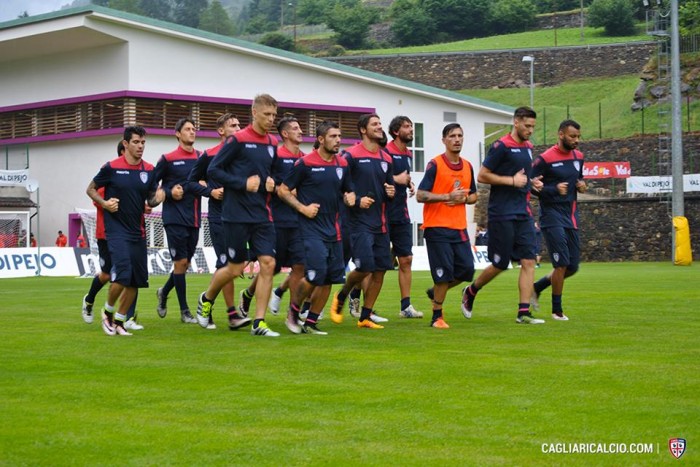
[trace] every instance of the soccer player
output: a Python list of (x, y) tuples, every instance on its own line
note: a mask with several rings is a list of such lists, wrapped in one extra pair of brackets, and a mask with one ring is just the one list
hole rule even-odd
[(277, 150), (277, 139), (270, 134), (277, 114), (277, 101), (269, 94), (261, 94), (255, 97), (252, 107), (252, 124), (228, 138), (226, 142), (209, 166), (208, 175), (224, 187), (224, 195), (222, 217), (226, 242), (227, 266), (216, 270), (207, 290), (199, 295), (197, 318), (200, 322), (208, 322), (215, 300), (224, 285), (242, 274), (250, 253), (257, 257), (260, 266), (259, 277), (256, 289), (256, 311), (251, 334), (276, 338), (280, 334), (271, 330), (264, 320), (272, 284), (272, 279), (275, 267), (275, 249), (276, 235), (268, 202), (270, 193), (275, 189), (275, 183), (270, 174)]
[[(208, 168), (211, 162), (221, 149), (228, 138), (240, 130), (240, 123), (237, 117), (230, 113), (226, 113), (217, 118), (217, 132), (220, 137), (220, 143), (215, 146), (204, 151), (195, 163), (188, 178), (188, 186), (191, 190), (199, 188), (191, 185), (204, 184), (207, 188), (209, 203), (208, 218), (211, 239), (217, 259), (216, 264), (216, 270), (227, 265), (224, 229), (221, 217), (224, 188), (207, 174)], [(228, 324), (231, 331), (251, 324), (251, 319), (240, 314), (235, 306), (233, 281), (225, 284), (222, 288), (222, 293), (227, 309)], [(211, 314), (207, 322), (197, 321), (207, 329), (217, 329)]]
[(472, 164), (460, 157), (464, 139), (463, 130), (457, 122), (444, 126), (442, 133), (442, 141), (445, 146), (445, 152), (434, 158), (428, 163), (424, 177), (419, 186), (417, 197), (417, 201), (424, 204), (424, 221), (423, 226), (429, 262), (434, 286), (432, 290), (433, 313), (431, 327), (445, 329), (450, 327), (444, 320), (443, 307), (447, 290), (474, 278), (474, 264), (471, 246), (467, 231), (467, 221), (466, 204), (475, 204), (477, 200), (477, 193)]
[(566, 322), (568, 318), (564, 313), (562, 305), (562, 296), (565, 279), (578, 272), (580, 260), (579, 219), (577, 204), (577, 194), (586, 192), (586, 184), (583, 178), (584, 155), (577, 150), (581, 134), (579, 124), (572, 120), (564, 120), (559, 126), (557, 143), (535, 159), (533, 163), (532, 177), (542, 176), (543, 187), (538, 195), (541, 208), (540, 224), (554, 270), (535, 283), (532, 301), (533, 307), (539, 308), (538, 299), (543, 290), (551, 285), (552, 309), (552, 319)]
[[(341, 133), (339, 126), (335, 122), (325, 121), (317, 126), (315, 148), (310, 154), (298, 160), (278, 190), (278, 195), (299, 213), (299, 227), (304, 247), (304, 267), (305, 275), (300, 282), (298, 293), (293, 297), (287, 324), (290, 331), (297, 333), (289, 324), (289, 320), (299, 321), (299, 302), (311, 295), (310, 309), (301, 329), (305, 333), (323, 335), (328, 334), (317, 327), (317, 322), (330, 294), (332, 283), (345, 283), (345, 265), (343, 258), (341, 233), (338, 221), (341, 198), (348, 205), (355, 205), (355, 197), (350, 180), (347, 161), (339, 156)], [(296, 197), (292, 192), (296, 189)]]
[(390, 156), (378, 145), (383, 135), (382, 126), (379, 116), (375, 114), (363, 114), (358, 121), (358, 130), (362, 141), (342, 153), (348, 162), (352, 184), (356, 197), (355, 203), (349, 210), (349, 226), (351, 233), (351, 250), (356, 268), (347, 277), (345, 285), (333, 298), (330, 310), (331, 320), (338, 325), (343, 321), (342, 311), (345, 300), (354, 287), (359, 285), (368, 274), (371, 278), (365, 293), (363, 305), (357, 325), (362, 328), (379, 329), (384, 327), (376, 323), (388, 320), (373, 313), (373, 308), (382, 286), (385, 273), (391, 266), (391, 258), (387, 220), (385, 215), (387, 200), (394, 197), (395, 191)]
[(207, 194), (207, 188), (198, 184), (187, 184), (188, 178), (200, 154), (193, 146), (196, 138), (196, 130), (194, 122), (189, 116), (179, 119), (175, 126), (175, 135), (178, 141), (177, 149), (161, 156), (155, 168), (156, 179), (160, 182), (166, 194), (162, 212), (163, 223), (167, 237), (169, 250), (173, 263), (173, 270), (164, 286), (157, 290), (157, 312), (162, 319), (167, 315), (167, 300), (169, 292), (175, 288), (180, 307), (181, 321), (185, 323), (198, 323), (191, 313), (187, 300), (185, 275), (196, 250), (201, 220), (201, 196)]
[[(89, 197), (104, 209), (104, 219), (107, 242), (113, 265), (111, 272), (111, 282), (106, 303), (102, 312), (102, 329), (108, 335), (132, 335), (124, 328), (127, 312), (135, 298), (137, 289), (148, 287), (148, 276), (146, 238), (144, 226), (144, 202), (153, 207), (161, 203), (165, 197), (164, 191), (160, 189), (154, 175), (154, 167), (142, 159), (145, 143), (145, 131), (142, 127), (130, 126), (124, 130), (123, 143), (125, 147), (124, 155), (105, 164), (90, 183), (86, 191)], [(102, 197), (98, 192), (100, 187), (106, 188)], [(114, 310), (118, 298), (119, 308)]]
[(466, 318), (471, 317), (476, 293), (507, 268), (512, 260), (520, 262), (518, 315), (515, 322), (522, 324), (541, 324), (545, 321), (534, 317), (529, 311), (536, 255), (534, 225), (529, 204), (529, 193), (531, 188), (537, 191), (543, 186), (539, 177), (531, 178), (532, 162), (532, 144), (529, 139), (534, 130), (536, 119), (535, 111), (527, 107), (518, 107), (514, 113), (513, 126), (511, 132), (491, 145), (478, 174), (477, 182), (491, 185), (488, 208), (488, 224), (489, 228), (488, 255), (491, 264), (487, 266), (472, 284), (463, 291), (462, 310)]
[[(291, 171), (296, 161), (305, 155), (299, 148), (302, 142), (303, 132), (298, 121), (295, 117), (288, 115), (279, 120), (277, 127), (278, 133), (282, 137), (283, 144), (277, 148), (277, 157), (272, 165), (271, 175), (275, 182), (276, 189), (271, 198), (270, 205), (276, 233), (275, 274), (279, 273), (282, 267), (291, 267), (291, 273), (285, 281), (291, 290), (290, 307), (297, 303), (296, 294), (301, 280), (304, 276), (304, 246), (299, 235), (298, 213), (276, 195), (277, 188)], [(254, 294), (259, 280), (257, 275), (247, 289), (242, 290), (238, 307), (247, 310)], [(297, 334), (301, 333), (301, 327), (297, 324), (299, 309), (289, 309), (286, 325), (291, 332)], [(282, 289), (278, 288), (271, 293), (269, 306), (273, 314), (277, 314), (282, 294)]]
[[(100, 266), (100, 271), (94, 276), (88, 293), (83, 297), (82, 306), (82, 316), (84, 321), (88, 324), (93, 323), (93, 308), (96, 297), (96, 295), (110, 279), (110, 274), (112, 267), (112, 262), (108, 247), (105, 233), (104, 218), (104, 209), (97, 203), (93, 201), (93, 203), (96, 207), (96, 230), (95, 234), (97, 242), (98, 251)], [(141, 324), (137, 323), (137, 319), (135, 309), (138, 298), (138, 288), (137, 293), (128, 311), (126, 320), (124, 326), (126, 330), (142, 330), (145, 328)], [(124, 144), (120, 141), (117, 147), (117, 153), (118, 157), (123, 157), (125, 150)], [(98, 195), (104, 198), (104, 187), (97, 189)]]
[(395, 195), (393, 201), (388, 203), (389, 213), (389, 231), (393, 254), (398, 260), (398, 276), (401, 299), (399, 316), (405, 318), (422, 318), (424, 314), (413, 307), (410, 296), (412, 279), (412, 246), (413, 240), (411, 220), (409, 214), (407, 202), (408, 197), (414, 195), (415, 188), (410, 176), (413, 157), (408, 145), (413, 141), (414, 130), (412, 121), (406, 116), (397, 116), (390, 122), (389, 133), (393, 140), (386, 145), (387, 152), (392, 156), (393, 176), (395, 187)]

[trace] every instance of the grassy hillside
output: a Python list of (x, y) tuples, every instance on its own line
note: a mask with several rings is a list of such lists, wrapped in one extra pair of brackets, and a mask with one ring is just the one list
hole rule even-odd
[(584, 40), (582, 41), (580, 35), (580, 29), (576, 28), (530, 31), (520, 33), (459, 41), (454, 42), (410, 47), (365, 50), (353, 52), (359, 54), (385, 54), (426, 53), (469, 51), (504, 49), (531, 48), (563, 46), (589, 45), (650, 40), (649, 36), (643, 33), (640, 25), (638, 35), (633, 36), (613, 37), (603, 35), (603, 28), (584, 27)]
[[(539, 115), (535, 137), (537, 143), (555, 142), (558, 124), (569, 116), (581, 123), (583, 136), (587, 139), (620, 138), (637, 134), (658, 132), (658, 106), (650, 106), (643, 112), (634, 112), (630, 110), (635, 89), (640, 82), (637, 74), (610, 78), (582, 79), (547, 88), (536, 88), (534, 94), (534, 106)], [(512, 106), (529, 105), (529, 88), (509, 88), (507, 89), (469, 89), (459, 91), (464, 94)], [(691, 102), (689, 110), (685, 99), (683, 105), (683, 130), (700, 131), (700, 101)], [(688, 116), (691, 120), (688, 128)]]

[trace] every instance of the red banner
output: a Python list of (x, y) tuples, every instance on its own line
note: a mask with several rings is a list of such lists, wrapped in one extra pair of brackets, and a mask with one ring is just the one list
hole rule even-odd
[(584, 178), (589, 179), (614, 178), (629, 178), (631, 174), (630, 162), (584, 162), (583, 172)]

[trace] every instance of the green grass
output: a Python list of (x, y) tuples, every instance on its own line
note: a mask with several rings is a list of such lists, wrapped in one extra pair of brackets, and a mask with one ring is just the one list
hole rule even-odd
[[(541, 30), (481, 38), (429, 45), (397, 48), (389, 48), (355, 51), (351, 53), (376, 55), (380, 54), (431, 53), (490, 50), (531, 48), (605, 44), (623, 42), (647, 41), (651, 38), (644, 33), (632, 36), (621, 36), (617, 37), (605, 36), (602, 28), (584, 27), (584, 40), (581, 41), (580, 28), (557, 28), (555, 41), (555, 30)], [(639, 26), (640, 33), (643, 27)]]
[[(560, 85), (548, 87), (536, 87), (534, 93), (535, 109), (538, 113), (538, 121), (535, 136), (537, 143), (555, 143), (559, 123), (569, 117), (579, 122), (582, 126), (582, 136), (586, 139), (623, 138), (638, 134), (655, 134), (659, 132), (658, 117), (658, 105), (645, 108), (643, 116), (641, 111), (633, 112), (630, 107), (633, 102), (634, 92), (640, 80), (638, 75), (628, 75), (610, 78), (594, 78), (569, 81)], [(472, 89), (460, 90), (463, 94), (516, 107), (529, 103), (529, 88), (507, 88), (505, 89)], [(690, 102), (690, 112), (688, 112), (687, 101), (682, 99), (682, 114), (683, 131), (691, 130), (696, 131), (700, 130), (700, 101), (696, 100)], [(687, 125), (690, 116), (690, 126)]]
[[(321, 321), (329, 336), (293, 336), (286, 332), (278, 339), (252, 337), (247, 332), (226, 330), (220, 305), (213, 313), (220, 327), (215, 332), (180, 323), (174, 308), (163, 321), (156, 316), (154, 290), (165, 278), (152, 277), (152, 289), (143, 291), (138, 305), (145, 330), (129, 338), (104, 336), (97, 322), (87, 326), (80, 318), (80, 300), (90, 280), (69, 278), (2, 279), (0, 391), (0, 465), (626, 465), (653, 465), (677, 462), (667, 451), (668, 438), (685, 437), (689, 444), (683, 461), (698, 464), (700, 327), (698, 319), (700, 269), (661, 263), (584, 264), (580, 273), (566, 282), (565, 307), (572, 320), (565, 323), (549, 320), (542, 326), (515, 325), (517, 271), (508, 271), (479, 293), (473, 320), (462, 319), (457, 289), (449, 293), (445, 308), (451, 330), (432, 330), (425, 320), (397, 320), (397, 275), (389, 272), (377, 307), (392, 319), (383, 331), (358, 330), (349, 318), (340, 326)], [(552, 443), (654, 443), (654, 454), (542, 454), (541, 444)], [(423, 290), (430, 284), (427, 272), (414, 273), (414, 305), (423, 310), (429, 309)], [(188, 276), (191, 305), (210, 277)], [(268, 318), (272, 329), (284, 330), (281, 316)]]

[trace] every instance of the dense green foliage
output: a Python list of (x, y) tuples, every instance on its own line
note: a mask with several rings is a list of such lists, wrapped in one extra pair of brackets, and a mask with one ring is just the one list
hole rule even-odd
[(293, 51), (295, 46), (293, 40), (290, 36), (277, 32), (271, 32), (266, 34), (261, 38), (259, 42), (264, 45), (284, 50)]
[(603, 27), (606, 34), (610, 36), (631, 35), (635, 34), (635, 14), (638, 9), (637, 0), (594, 0), (588, 10), (588, 15), (589, 23), (594, 27)]

